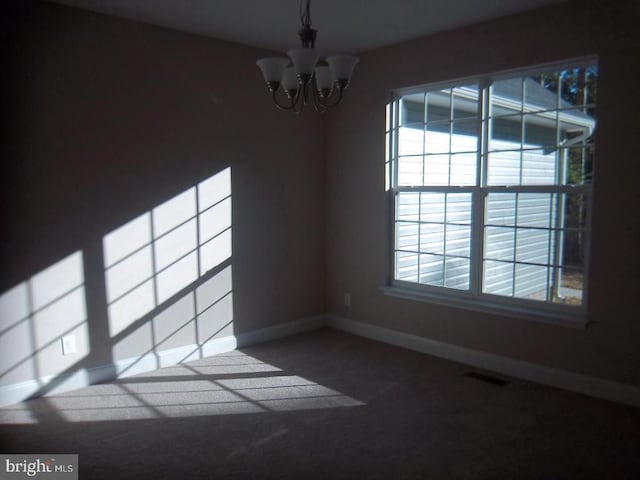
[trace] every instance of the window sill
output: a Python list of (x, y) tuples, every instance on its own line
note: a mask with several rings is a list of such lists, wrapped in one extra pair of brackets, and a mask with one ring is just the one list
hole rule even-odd
[(553, 310), (531, 307), (527, 305), (512, 305), (484, 299), (472, 298), (462, 295), (451, 294), (421, 290), (403, 286), (393, 285), (379, 288), (386, 295), (411, 300), (447, 306), (486, 313), (539, 322), (577, 329), (585, 330), (587, 325), (586, 315), (583, 309), (575, 312), (567, 311), (563, 309)]

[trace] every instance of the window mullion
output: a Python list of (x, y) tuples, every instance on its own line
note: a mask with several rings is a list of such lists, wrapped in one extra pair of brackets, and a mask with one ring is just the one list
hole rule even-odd
[(586, 194), (590, 192), (590, 187), (581, 185), (524, 185), (520, 186), (514, 185), (506, 185), (504, 186), (493, 186), (482, 188), (488, 193), (555, 193), (578, 194)]
[[(556, 193), (555, 214), (555, 222), (554, 227), (558, 229), (553, 234), (555, 244), (554, 246), (553, 271), (553, 290), (552, 295), (560, 293), (560, 285), (562, 274), (562, 267), (560, 267), (564, 246), (564, 235), (561, 229), (564, 224), (564, 206), (566, 195), (560, 193)], [(567, 173), (566, 157), (563, 150), (557, 148), (556, 155), (556, 185), (566, 185)], [(559, 147), (561, 142), (560, 131), (560, 116), (559, 112), (561, 105), (562, 84), (563, 72), (560, 72), (558, 76), (558, 85), (556, 97), (555, 128), (555, 142), (557, 147)]]
[(483, 248), (484, 212), (485, 194), (481, 188), (476, 188), (472, 195), (472, 230), (470, 262), (470, 291), (475, 296), (480, 295), (482, 286), (482, 268)]
[(424, 93), (423, 97), (424, 107), (423, 121), (422, 156), (421, 183), (423, 185), (425, 185), (425, 179), (426, 155), (425, 157), (426, 151), (426, 143), (427, 145), (426, 138), (427, 134), (428, 112), (428, 107), (427, 103), (428, 99), (427, 93)]
[(519, 175), (518, 184), (522, 186), (523, 182), (524, 152), (525, 146), (526, 128), (526, 124), (527, 120), (525, 114), (525, 100), (526, 90), (525, 85), (526, 81), (526, 77), (522, 77), (520, 84), (520, 132), (519, 171)]
[(447, 185), (451, 186), (451, 172), (452, 152), (454, 129), (454, 98), (453, 87), (449, 91), (449, 131), (448, 154), (448, 162), (447, 181)]
[(394, 114), (395, 104), (397, 101), (394, 94), (391, 100), (388, 109), (388, 129), (389, 141), (386, 146), (388, 159), (387, 170), (384, 174), (388, 176), (389, 187), (385, 199), (385, 204), (388, 224), (389, 226), (387, 239), (388, 243), (387, 256), (387, 280), (390, 285), (396, 277), (396, 263), (395, 259), (396, 253), (396, 219), (397, 211), (395, 207), (395, 198), (397, 194), (396, 189), (397, 185), (395, 180), (394, 171), (396, 167), (396, 160), (393, 154), (394, 149), (393, 145), (397, 141), (396, 134), (396, 124)]
[(520, 197), (520, 193), (515, 193), (515, 206), (513, 232), (513, 245), (512, 268), (512, 278), (513, 280), (511, 288), (512, 290), (512, 296), (516, 297), (516, 283), (517, 279), (516, 270), (518, 255), (517, 257), (518, 241), (518, 221), (519, 215)]
[(390, 248), (388, 250), (389, 254), (388, 261), (389, 282), (391, 283), (396, 277), (397, 260), (396, 257), (396, 244), (397, 232), (396, 227), (397, 201), (398, 193), (392, 189), (388, 197), (387, 204), (391, 222), (391, 227), (389, 230), (389, 237), (388, 239)]
[(481, 295), (482, 285), (482, 261), (484, 248), (483, 241), (485, 198), (486, 194), (483, 189), (486, 184), (486, 163), (488, 147), (489, 123), (490, 82), (486, 80), (478, 83), (478, 151), (476, 167), (476, 186), (472, 195), (472, 230), (470, 252), (470, 292), (475, 296)]
[(478, 158), (477, 179), (476, 185), (483, 188), (487, 186), (488, 154), (491, 131), (490, 113), (491, 91), (491, 84), (490, 80), (486, 80), (479, 83), (479, 87), (483, 91), (479, 97), (480, 104), (479, 108), (480, 126), (481, 131), (479, 137), (479, 144), (478, 148), (479, 154)]
[(392, 104), (391, 113), (391, 118), (392, 122), (391, 129), (390, 161), (391, 175), (391, 183), (392, 187), (388, 199), (388, 206), (391, 224), (389, 240), (389, 256), (388, 260), (389, 264), (389, 281), (392, 282), (396, 277), (397, 260), (396, 259), (396, 241), (397, 235), (396, 226), (398, 190), (398, 180), (399, 160), (398, 156), (399, 146), (399, 107), (400, 99), (395, 99)]
[[(555, 263), (555, 250), (553, 247), (553, 240), (556, 235), (553, 229), (555, 226), (553, 222), (554, 212), (554, 199), (557, 199), (557, 194), (550, 194), (549, 211), (548, 223), (550, 228), (548, 234), (547, 263)], [(547, 273), (546, 301), (548, 302), (552, 301), (554, 292), (556, 291), (556, 266), (548, 268)], [(552, 261), (552, 255), (554, 258)]]
[[(418, 226), (417, 237), (417, 283), (421, 284), (422, 242), (422, 192), (417, 194), (418, 198), (418, 215), (417, 222)], [(427, 103), (427, 93), (423, 94), (424, 109), (422, 121), (423, 122), (422, 129), (422, 146), (421, 185), (425, 186), (425, 168), (426, 158), (425, 158), (427, 139), (426, 141), (427, 131), (427, 120), (428, 122), (427, 114), (428, 110)]]
[(399, 142), (399, 128), (400, 123), (399, 118), (399, 108), (400, 100), (395, 100), (393, 103), (392, 113), (393, 125), (392, 135), (393, 139), (392, 144), (392, 155), (391, 162), (393, 166), (392, 173), (392, 184), (394, 189), (398, 187), (398, 180), (399, 160), (398, 156), (399, 148), (398, 146)]

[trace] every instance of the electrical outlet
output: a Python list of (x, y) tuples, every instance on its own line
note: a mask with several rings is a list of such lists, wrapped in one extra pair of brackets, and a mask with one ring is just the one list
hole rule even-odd
[(349, 293), (344, 293), (344, 306), (347, 307), (351, 307), (351, 294)]
[(76, 339), (76, 335), (69, 335), (62, 337), (62, 354), (65, 355), (75, 354), (77, 352)]

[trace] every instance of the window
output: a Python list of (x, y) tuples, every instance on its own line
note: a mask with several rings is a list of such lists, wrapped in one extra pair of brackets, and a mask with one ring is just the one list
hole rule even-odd
[(588, 248), (598, 69), (594, 59), (556, 65), (526, 72), (424, 87), (403, 91), (387, 108), (386, 148), (387, 188), (393, 203), (393, 283), (396, 293), (402, 289), (441, 300), (454, 299), (457, 303), (491, 310), (514, 309), (537, 317), (583, 323), (585, 315)]

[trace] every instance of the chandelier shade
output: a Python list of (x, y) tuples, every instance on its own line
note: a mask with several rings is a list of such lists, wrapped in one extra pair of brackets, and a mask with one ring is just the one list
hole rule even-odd
[(359, 61), (358, 57), (345, 55), (338, 55), (326, 57), (326, 61), (333, 74), (333, 79), (336, 81), (345, 81), (349, 84), (354, 68)]
[(313, 72), (319, 58), (319, 56), (315, 50), (311, 48), (302, 48), (298, 49), (293, 49), (288, 51), (287, 54), (292, 62), (297, 75), (311, 75)]
[(331, 89), (334, 81), (332, 72), (329, 66), (317, 66), (315, 70), (315, 77), (317, 88), (321, 90), (324, 89)]
[[(349, 86), (355, 66), (359, 62), (359, 58), (351, 55), (331, 55), (322, 60), (315, 48), (316, 30), (311, 28), (310, 0), (306, 0), (306, 5), (301, 17), (302, 28), (298, 33), (303, 47), (289, 50), (286, 57), (271, 57), (259, 59), (256, 63), (262, 72), (266, 84), (277, 107), (299, 113), (307, 104), (312, 104), (317, 111), (323, 112), (329, 108), (337, 105), (342, 101), (344, 90)], [(281, 90), (284, 94), (278, 94)]]
[(289, 59), (277, 57), (272, 57), (270, 58), (265, 58), (261, 59), (256, 62), (263, 74), (265, 82), (280, 82), (282, 78), (283, 72), (285, 68), (290, 63)]
[(282, 88), (286, 91), (294, 90), (298, 88), (298, 78), (296, 74), (295, 70), (293, 66), (288, 66), (283, 70), (282, 79)]

